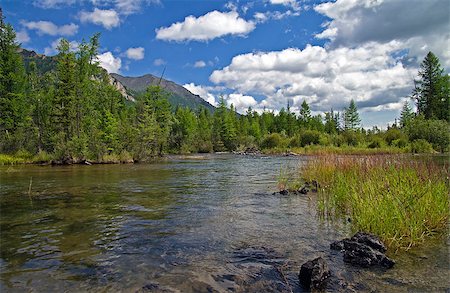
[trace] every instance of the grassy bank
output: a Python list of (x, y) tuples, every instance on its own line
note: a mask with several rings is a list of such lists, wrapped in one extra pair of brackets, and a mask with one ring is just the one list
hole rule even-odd
[(422, 242), (429, 236), (447, 232), (447, 224), (449, 216), (449, 203), (448, 166), (439, 166), (430, 162), (419, 162), (397, 156), (348, 156), (326, 155), (310, 161), (303, 171), (304, 180), (316, 180), (322, 185), (318, 197), (318, 208), (325, 215), (350, 217), (354, 230), (363, 230), (378, 234), (391, 248), (403, 248), (407, 249)]
[(387, 146), (379, 148), (356, 147), (350, 146), (340, 146), (342, 147), (330, 146), (310, 145), (305, 147), (283, 148), (279, 148), (263, 149), (263, 154), (279, 154), (292, 153), (300, 155), (362, 155), (385, 154), (396, 154), (407, 153), (411, 152), (410, 149), (406, 148), (391, 147)]

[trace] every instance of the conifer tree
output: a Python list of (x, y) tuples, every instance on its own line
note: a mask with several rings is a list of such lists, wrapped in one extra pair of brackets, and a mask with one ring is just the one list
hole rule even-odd
[(358, 111), (355, 103), (353, 99), (350, 102), (349, 107), (344, 110), (344, 129), (347, 130), (353, 130), (357, 129), (360, 125), (361, 120), (360, 119)]
[(408, 101), (406, 101), (403, 106), (400, 116), (400, 127), (402, 128), (406, 126), (411, 120), (414, 116), (413, 112), (410, 105)]

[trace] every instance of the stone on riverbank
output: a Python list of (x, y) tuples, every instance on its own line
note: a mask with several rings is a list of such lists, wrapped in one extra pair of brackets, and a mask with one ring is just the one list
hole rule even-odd
[(308, 290), (312, 288), (319, 289), (324, 287), (326, 279), (330, 276), (330, 271), (326, 262), (321, 256), (315, 259), (307, 262), (302, 265), (300, 271), (299, 276), (299, 280), (303, 287)]

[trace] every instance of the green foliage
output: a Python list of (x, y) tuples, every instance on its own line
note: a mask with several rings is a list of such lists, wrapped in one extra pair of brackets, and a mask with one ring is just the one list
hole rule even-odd
[(368, 148), (372, 148), (370, 149), (377, 148), (381, 148), (383, 145), (383, 140), (380, 138), (376, 136), (375, 137), (374, 136), (368, 145)]
[(282, 136), (278, 133), (271, 133), (273, 134), (269, 134), (264, 137), (261, 143), (261, 147), (266, 149), (273, 148), (282, 147), (283, 145), (283, 140)]
[(450, 81), (448, 76), (441, 67), (438, 57), (431, 52), (429, 52), (421, 64), (419, 72), (419, 79), (415, 81), (415, 88), (413, 93), (413, 97), (416, 101), (418, 113), (423, 115), (427, 119), (433, 119), (450, 121), (450, 115), (449, 111), (450, 103), (450, 89), (449, 85)]
[(400, 119), (400, 127), (406, 127), (409, 123), (414, 117), (414, 114), (408, 101), (406, 101), (402, 109)]
[(406, 133), (408, 134), (410, 141), (421, 139), (425, 140), (433, 145), (433, 149), (443, 152), (448, 150), (450, 142), (450, 130), (449, 125), (446, 121), (440, 120), (430, 120), (424, 119), (423, 115), (419, 115), (419, 116), (410, 121), (406, 128)]
[(345, 131), (341, 134), (344, 141), (348, 146), (358, 146), (362, 141), (361, 133), (353, 130), (348, 130), (346, 131)]
[(411, 149), (412, 153), (431, 153), (433, 152), (433, 148), (431, 144), (427, 141), (423, 139), (417, 139), (411, 142)]
[(344, 130), (356, 130), (359, 126), (361, 121), (358, 112), (356, 105), (353, 99), (350, 102), (349, 107), (344, 110), (344, 115), (343, 119)]
[(306, 130), (302, 132), (300, 136), (300, 145), (303, 147), (307, 145), (312, 145), (319, 144), (321, 135), (319, 131), (315, 130)]
[(406, 137), (399, 129), (395, 128), (391, 128), (387, 130), (384, 135), (384, 139), (388, 145), (392, 145), (392, 143), (394, 140), (398, 140), (403, 139)]

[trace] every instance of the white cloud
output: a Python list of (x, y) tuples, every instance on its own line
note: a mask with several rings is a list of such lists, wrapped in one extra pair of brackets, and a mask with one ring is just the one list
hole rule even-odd
[(252, 96), (240, 94), (238, 93), (235, 93), (224, 96), (224, 98), (229, 106), (233, 105), (237, 112), (241, 113), (245, 113), (246, 111), (249, 107), (253, 107), (257, 105), (257, 101)]
[(198, 41), (206, 41), (227, 35), (237, 35), (244, 36), (254, 30), (255, 26), (254, 22), (250, 21), (247, 21), (240, 17), (238, 13), (234, 11), (226, 12), (213, 11), (197, 18), (191, 15), (185, 18), (183, 22), (178, 22), (173, 24), (168, 27), (162, 27), (156, 30), (156, 38), (161, 40), (174, 41), (189, 41), (193, 40)]
[(164, 59), (160, 58), (156, 59), (155, 59), (153, 63), (155, 66), (159, 66), (167, 64), (167, 63)]
[(72, 23), (67, 25), (59, 26), (55, 25), (53, 22), (47, 21), (33, 21), (29, 22), (23, 21), (20, 23), (25, 27), (31, 30), (36, 30), (39, 35), (47, 34), (48, 35), (55, 36), (59, 35), (66, 36), (71, 36), (77, 33), (78, 31), (78, 25)]
[(412, 79), (417, 68), (408, 68), (390, 55), (401, 47), (397, 41), (386, 44), (372, 43), (356, 48), (345, 48), (327, 49), (317, 46), (308, 45), (305, 49), (289, 48), (282, 51), (251, 53), (236, 56), (232, 59), (231, 64), (220, 70), (214, 71), (209, 79), (216, 84), (223, 84), (227, 87), (245, 95), (253, 94), (262, 95), (266, 97), (258, 106), (273, 109), (278, 109), (285, 106), (287, 99), (291, 101), (294, 108), (299, 106), (303, 100), (307, 101), (315, 111), (326, 111), (331, 108), (340, 109), (348, 105), (349, 100), (354, 98), (360, 109), (382, 105), (400, 103), (401, 99), (412, 92)]
[[(58, 39), (53, 41), (50, 45), (49, 47), (45, 47), (44, 50), (44, 54), (47, 55), (54, 55), (58, 52), (57, 48), (59, 45), (62, 38), (58, 38)], [(69, 44), (70, 51), (75, 51), (78, 49), (79, 43), (76, 41), (70, 41)]]
[(35, 0), (33, 3), (35, 6), (46, 9), (51, 8), (59, 8), (63, 6), (75, 4), (76, 0)]
[(212, 105), (216, 106), (217, 104), (217, 100), (215, 96), (210, 92), (211, 88), (207, 87), (204, 87), (200, 85), (196, 85), (193, 83), (189, 83), (182, 86), (192, 93), (199, 96), (206, 101)]
[(19, 43), (24, 44), (30, 41), (30, 38), (26, 30), (21, 30), (16, 33), (16, 41)]
[(121, 59), (118, 57), (114, 57), (112, 53), (108, 51), (108, 52), (103, 53), (98, 55), (97, 58), (101, 67), (102, 67), (108, 71), (108, 73), (118, 73), (120, 72), (121, 64), (122, 66)]
[(205, 61), (201, 60), (198, 61), (197, 61), (194, 63), (194, 67), (197, 68), (201, 68), (206, 66), (206, 65)]
[(80, 14), (80, 21), (84, 23), (87, 22), (93, 23), (97, 25), (101, 25), (105, 28), (109, 30), (115, 27), (119, 26), (120, 22), (119, 16), (117, 12), (114, 10), (102, 10), (94, 7), (94, 11), (90, 12), (82, 11)]
[(327, 2), (314, 6), (314, 10), (332, 19), (325, 26), (325, 30), (317, 35), (316, 38), (330, 39), (332, 47), (345, 46), (357, 46), (363, 43), (371, 42), (386, 43), (395, 40), (403, 42), (405, 48), (409, 50), (410, 55), (421, 60), (430, 50), (439, 56), (445, 65), (450, 69), (450, 49), (449, 10), (448, 0), (338, 0), (334, 2)]
[(128, 15), (140, 12), (144, 3), (151, 4), (149, 3), (160, 4), (160, 0), (114, 0), (115, 4), (115, 8), (119, 13), (124, 15)]
[(126, 53), (127, 58), (135, 60), (140, 60), (144, 59), (144, 57), (145, 49), (142, 47), (137, 47), (135, 48), (131, 48), (127, 49)]

